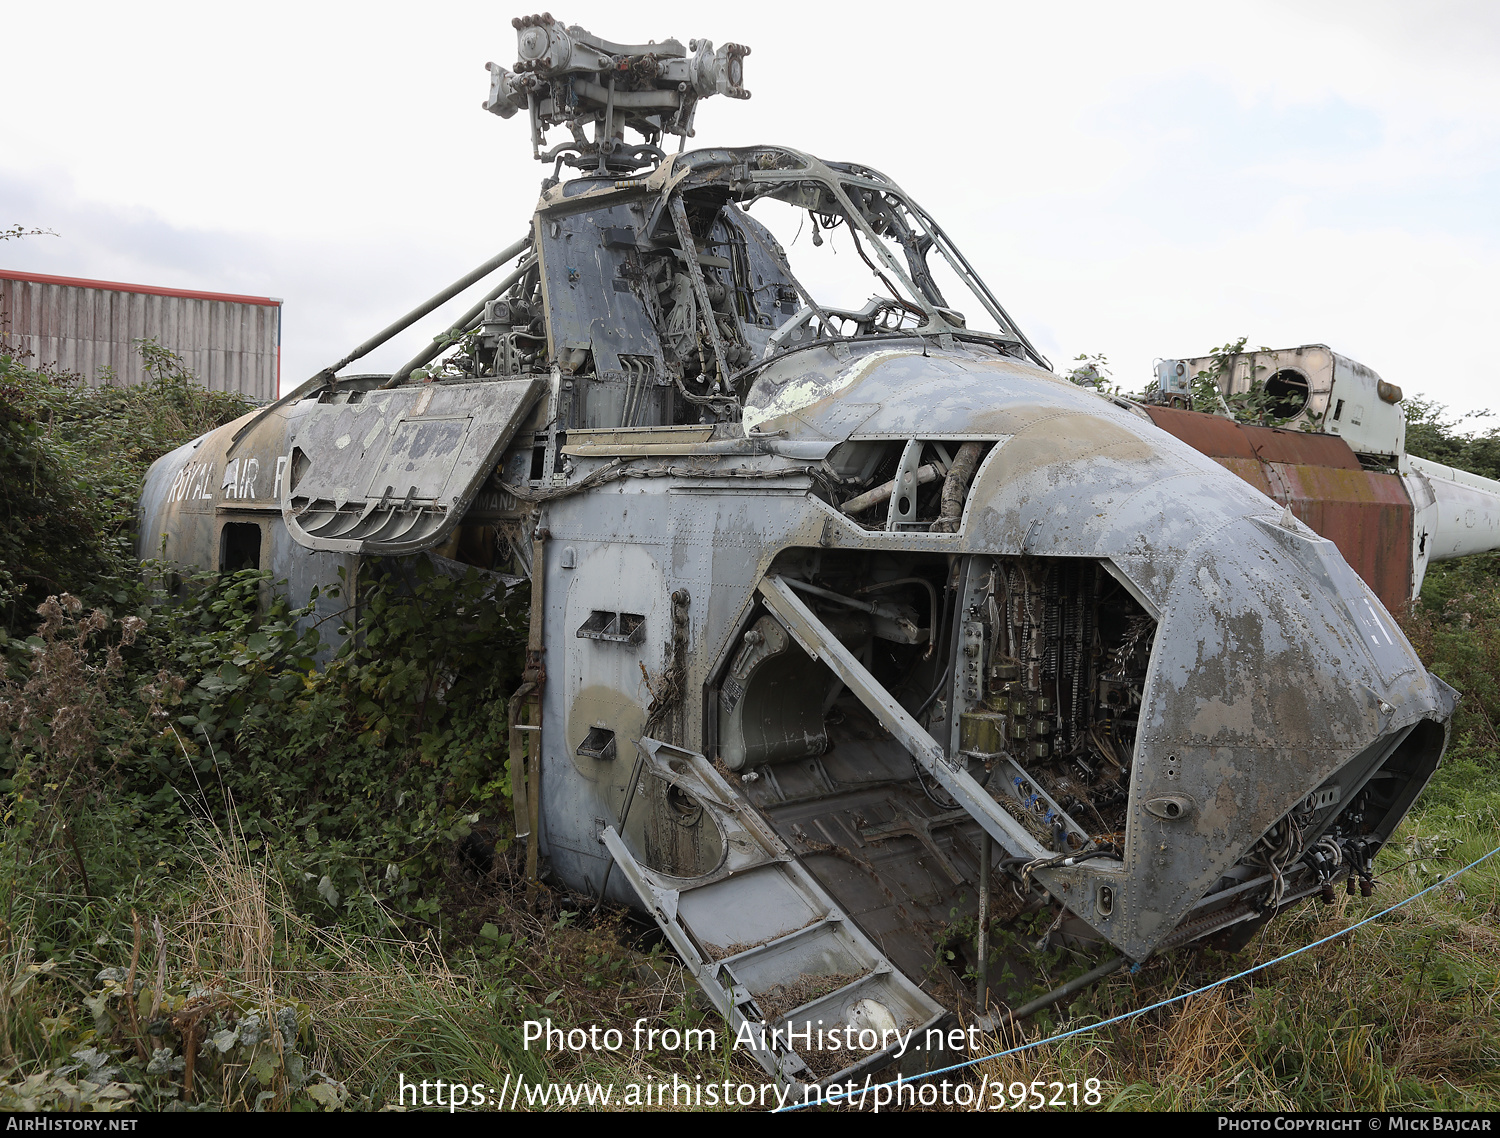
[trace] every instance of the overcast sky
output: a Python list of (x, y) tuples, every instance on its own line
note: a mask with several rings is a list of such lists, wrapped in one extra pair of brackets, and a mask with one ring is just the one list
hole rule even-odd
[[(727, 4), (579, 1), (552, 13), (615, 41), (701, 37), (749, 44), (748, 103), (715, 98), (699, 108), (697, 144), (779, 143), (883, 169), (942, 223), (1031, 338), (1061, 370), (1079, 353), (1104, 353), (1127, 389), (1144, 385), (1155, 357), (1196, 355), (1240, 336), (1274, 348), (1321, 341), (1460, 414), (1500, 404), (1488, 359), (1500, 296), (1500, 3), (1341, 2), (989, 4)], [(531, 159), (525, 121), (485, 114), (486, 61), (515, 62), (514, 10), (491, 3), (10, 4), (5, 17), (6, 128), (0, 154), (0, 228), (23, 223), (60, 235), (0, 243), (0, 266), (48, 273), (285, 298), (282, 385), (287, 389), (524, 232), (545, 170)], [(410, 356), (441, 316), (353, 370), (389, 370)]]

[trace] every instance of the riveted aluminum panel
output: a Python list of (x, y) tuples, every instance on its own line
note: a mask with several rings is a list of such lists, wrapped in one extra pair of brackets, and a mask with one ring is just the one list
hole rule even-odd
[(441, 541), (458, 521), (545, 386), (539, 377), (522, 380), (411, 386), (375, 391), (356, 401), (305, 403), (292, 436), (288, 477), (282, 482), (282, 516), (295, 541), (311, 549), (357, 554), (401, 555), (429, 548)]
[[(806, 378), (810, 360), (782, 365), (803, 378), (759, 381), (748, 402), (759, 406), (761, 428), (829, 436), (910, 430), (912, 438), (952, 429), (1011, 436), (993, 449), (975, 476), (959, 534), (921, 537), (967, 553), (1103, 558), (1125, 575), (1161, 615), (1133, 763), (1132, 818), (1124, 865), (1110, 867), (1106, 859), (1037, 874), (1055, 894), (1070, 881), (1081, 914), (1132, 958), (1141, 958), (1170, 935), (1212, 883), (1307, 792), (1372, 745), (1423, 718), (1445, 720), (1448, 710), (1398, 628), (1333, 545), (1218, 462), (1156, 426), (1146, 414), (1016, 362), (975, 355), (937, 356), (886, 349), (827, 356), (819, 383)], [(1181, 824), (1165, 823), (1144, 810), (1151, 798), (1180, 791), (1197, 804)], [(1087, 901), (1105, 881), (1116, 890), (1112, 915), (1094, 913)], [(887, 535), (851, 538), (839, 529), (839, 543), (882, 544)], [(840, 402), (860, 407), (859, 426), (837, 411)], [(1256, 460), (1269, 479), (1275, 465)]]

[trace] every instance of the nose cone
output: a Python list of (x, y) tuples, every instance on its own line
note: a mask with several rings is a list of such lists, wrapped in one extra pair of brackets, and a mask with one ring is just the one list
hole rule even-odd
[[(1167, 934), (1272, 825), (1359, 757), (1397, 744), (1419, 719), (1447, 719), (1449, 708), (1399, 629), (1330, 542), (1308, 534), (1286, 517), (1244, 517), (1204, 531), (1198, 541), (1182, 550), (1169, 580), (1158, 583), (1162, 613), (1143, 702), (1133, 772), (1125, 866), (1130, 883), (1119, 936), (1138, 952)], [(1164, 818), (1150, 806), (1173, 796), (1187, 800), (1180, 817)]]
[[(981, 557), (1091, 559), (1103, 564), (1157, 624), (1135, 737), (1123, 863), (1100, 858), (1054, 874), (1047, 887), (1134, 959), (1142, 958), (1204, 921), (1194, 910), (1232, 871), (1250, 881), (1263, 836), (1295, 810), (1298, 832), (1310, 842), (1335, 824), (1338, 812), (1385, 764), (1401, 785), (1373, 797), (1363, 835), (1382, 842), (1435, 767), (1452, 707), (1450, 690), (1428, 674), (1394, 621), (1333, 545), (1233, 473), (1155, 426), (1143, 412), (1015, 362), (887, 350), (846, 362), (834, 373), (786, 372), (759, 382), (750, 402), (760, 430), (837, 440), (984, 439), (994, 443), (975, 477), (951, 551)], [(1316, 792), (1324, 796), (1317, 812), (1302, 809)], [(1093, 900), (1108, 883), (1108, 906)], [(1264, 872), (1280, 883), (1281, 864)]]
[(1092, 406), (1030, 380), (1007, 385), (1001, 401), (1019, 421), (976, 481), (964, 523), (969, 550), (1099, 558), (1107, 563), (1158, 623), (1136, 737), (1124, 863), (1108, 923), (1110, 939), (1137, 960), (1151, 953), (1274, 824), (1340, 771), (1352, 766), (1345, 801), (1421, 720), (1447, 722), (1452, 704), (1368, 586), (1349, 568), (1336, 548), (1242, 480), (1126, 409), (1097, 398)]

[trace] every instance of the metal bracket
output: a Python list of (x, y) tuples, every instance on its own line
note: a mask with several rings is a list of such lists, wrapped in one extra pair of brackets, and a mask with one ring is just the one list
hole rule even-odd
[(886, 528), (890, 532), (916, 523), (918, 479), (918, 472), (923, 445), (920, 440), (913, 439), (908, 441), (903, 451), (897, 470), (892, 490)]

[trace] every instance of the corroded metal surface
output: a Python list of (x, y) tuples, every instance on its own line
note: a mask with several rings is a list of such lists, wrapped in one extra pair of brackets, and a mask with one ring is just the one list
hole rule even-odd
[(1313, 530), (1331, 541), (1387, 607), (1395, 611), (1405, 606), (1412, 594), (1413, 506), (1399, 476), (1365, 469), (1346, 442), (1338, 436), (1253, 426), (1210, 415), (1154, 406), (1147, 409), (1154, 423), (1213, 459), (1286, 507)]

